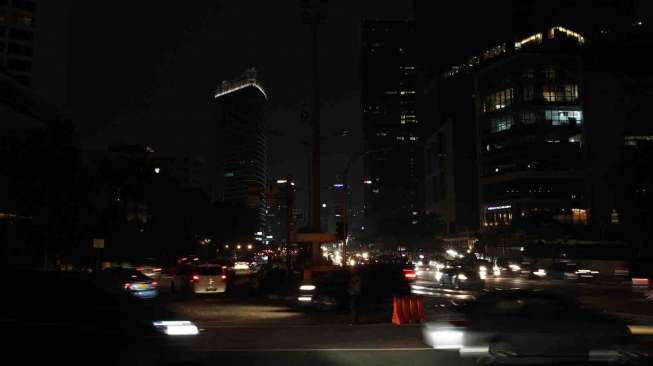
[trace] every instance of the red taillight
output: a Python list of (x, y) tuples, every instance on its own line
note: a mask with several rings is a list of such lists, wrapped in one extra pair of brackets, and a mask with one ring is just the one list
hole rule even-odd
[(650, 281), (649, 280), (648, 278), (632, 278), (632, 284), (635, 286), (648, 286)]
[(152, 271), (155, 272), (161, 272), (162, 270), (162, 268), (156, 268)]
[(226, 275), (222, 275), (221, 278), (222, 280), (226, 280), (227, 276)]
[(416, 278), (416, 273), (411, 269), (403, 269), (404, 278), (407, 280), (412, 280)]
[(191, 281), (193, 283), (199, 282), (199, 276), (197, 275), (193, 275)]
[(449, 320), (448, 323), (457, 327), (466, 327), (470, 325), (470, 322), (466, 320)]
[(124, 289), (130, 289), (132, 285), (131, 283), (126, 283), (123, 285)]
[(135, 269), (138, 271), (141, 272), (145, 271), (144, 270), (144, 268), (143, 267), (139, 267)]
[(152, 283), (151, 281), (151, 285), (152, 287), (156, 287), (158, 286), (158, 282), (154, 281)]

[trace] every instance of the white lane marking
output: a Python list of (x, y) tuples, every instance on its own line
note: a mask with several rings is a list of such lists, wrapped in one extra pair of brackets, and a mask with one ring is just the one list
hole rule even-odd
[[(198, 324), (201, 329), (208, 328), (212, 329), (215, 328), (233, 328), (256, 329), (269, 329), (282, 327), (285, 328), (311, 328), (328, 326), (332, 328), (336, 327), (354, 329), (358, 329), (372, 327), (378, 327), (397, 328), (397, 326), (389, 323), (367, 324), (360, 324), (353, 326), (346, 324), (299, 324), (295, 325), (279, 324), (257, 325), (236, 324), (232, 325), (224, 324), (206, 324), (200, 323)], [(417, 323), (412, 324), (407, 324), (400, 326), (404, 328), (421, 326), (423, 324)]]
[(425, 347), (405, 347), (403, 348), (262, 348), (258, 349), (232, 348), (192, 348), (191, 351), (206, 352), (282, 352), (345, 352), (349, 351), (356, 352), (383, 351), (434, 351), (433, 348)]

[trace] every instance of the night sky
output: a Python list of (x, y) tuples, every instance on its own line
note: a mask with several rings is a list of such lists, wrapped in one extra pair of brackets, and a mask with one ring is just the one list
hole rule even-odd
[[(301, 106), (310, 102), (310, 41), (307, 26), (300, 23), (299, 1), (259, 1), (251, 0), (217, 1), (198, 0), (182, 2), (102, 0), (98, 1), (75, 1), (73, 10), (71, 99), (75, 120), (80, 129), (84, 148), (103, 148), (108, 143), (125, 142), (151, 145), (162, 155), (205, 155), (210, 168), (214, 153), (215, 120), (212, 91), (220, 81), (237, 77), (246, 67), (256, 66), (270, 97), (267, 119), (269, 140), (268, 151), (271, 178), (293, 172), (299, 180), (299, 186), (306, 186), (308, 148), (301, 142), (308, 139), (310, 129), (299, 121)], [(360, 22), (362, 18), (409, 19), (413, 17), (413, 1), (344, 1), (330, 0), (328, 23), (320, 28), (321, 46), (320, 53), (323, 99), (322, 127), (327, 137), (346, 127), (351, 131), (349, 138), (327, 138), (323, 145), (323, 185), (333, 183), (349, 155), (362, 149), (359, 66), (360, 42)], [(419, 46), (436, 49), (434, 62), (447, 65), (464, 61), (471, 54), (510, 33), (510, 13), (505, 10), (510, 1), (481, 3), (461, 1), (444, 5), (429, 5), (436, 31), (432, 38)], [(352, 177), (361, 178), (360, 163), (352, 170)]]
[[(239, 1), (196, 1), (180, 3), (145, 1), (98, 1), (75, 3), (74, 16), (74, 88), (72, 96), (75, 114), (87, 147), (100, 147), (110, 142), (148, 143), (163, 155), (212, 155), (215, 122), (212, 91), (221, 80), (235, 78), (251, 65), (257, 67), (270, 97), (267, 117), (269, 142), (268, 151), (272, 177), (292, 172), (300, 181), (306, 178), (308, 148), (301, 141), (309, 138), (310, 129), (299, 122), (301, 106), (310, 100), (310, 40), (307, 27), (300, 22), (299, 1)], [(324, 144), (324, 185), (334, 181), (336, 172), (341, 170), (350, 151), (362, 150), (359, 76), (360, 18), (406, 19), (412, 16), (410, 2), (397, 2), (390, 4), (370, 0), (357, 2), (331, 1), (328, 24), (321, 27), (321, 67), (324, 104), (322, 118), (323, 134), (329, 136), (346, 127), (352, 131), (348, 138), (328, 138)]]

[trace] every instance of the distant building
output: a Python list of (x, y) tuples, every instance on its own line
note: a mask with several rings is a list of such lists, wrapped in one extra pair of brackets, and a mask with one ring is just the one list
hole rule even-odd
[(215, 91), (214, 96), (216, 103), (216, 116), (218, 125), (217, 148), (217, 177), (214, 187), (214, 195), (217, 200), (233, 204), (245, 206), (256, 211), (259, 222), (255, 224), (261, 229), (265, 218), (266, 166), (266, 141), (264, 132), (265, 116), (265, 108), (267, 100), (267, 93), (256, 78), (256, 73), (255, 69), (249, 69), (240, 79), (222, 82)]
[(409, 224), (418, 220), (412, 212), (422, 213), (423, 207), (422, 193), (423, 173), (423, 152), (419, 121), (416, 111), (417, 74), (414, 23), (409, 21), (388, 21), (366, 20), (362, 22), (362, 99), (365, 154), (364, 158), (365, 180), (365, 214), (371, 230), (389, 220), (396, 223), (405, 223)]
[(34, 52), (35, 27), (35, 21), (36, 3), (32, 0), (6, 0), (0, 2), (0, 68), (10, 75), (25, 86), (31, 86), (32, 82), (32, 72)]
[(650, 122), (650, 102), (653, 95), (653, 72), (649, 60), (641, 56), (653, 48), (653, 27), (647, 22), (638, 22), (622, 27), (607, 29), (585, 48), (583, 55), (584, 65), (584, 104), (587, 142), (585, 142), (587, 183), (590, 222), (600, 239), (623, 239), (642, 248), (648, 247), (649, 255), (653, 252), (651, 247), (653, 215), (653, 174), (650, 169), (653, 164), (653, 126)]
[(474, 232), (479, 229), (478, 200), (478, 173), (477, 168), (475, 114), (473, 95), (473, 77), (469, 74), (441, 81), (440, 86), (444, 92), (431, 100), (438, 105), (439, 112), (435, 120), (436, 131), (425, 143), (425, 213), (437, 216), (445, 226), (445, 234), (452, 235), (467, 232)]

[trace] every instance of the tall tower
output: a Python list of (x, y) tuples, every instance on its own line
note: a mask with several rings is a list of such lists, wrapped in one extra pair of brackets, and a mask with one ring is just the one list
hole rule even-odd
[(224, 81), (219, 85), (214, 94), (218, 127), (216, 158), (217, 179), (214, 188), (214, 197), (220, 201), (246, 207), (255, 213), (256, 225), (253, 229), (258, 232), (263, 227), (265, 211), (266, 169), (266, 141), (264, 133), (265, 115), (265, 107), (267, 100), (267, 93), (257, 80), (256, 69), (250, 68), (239, 79), (231, 81)]

